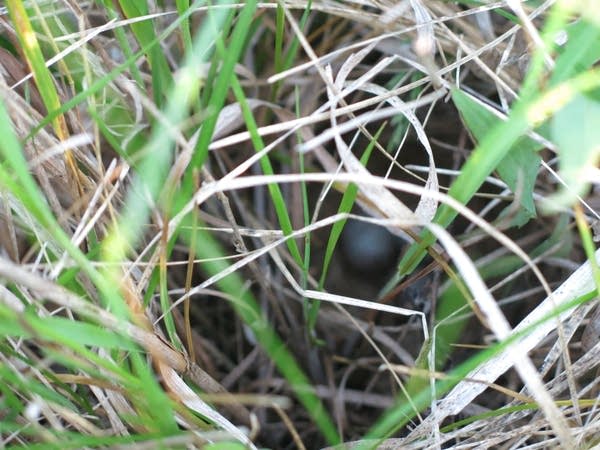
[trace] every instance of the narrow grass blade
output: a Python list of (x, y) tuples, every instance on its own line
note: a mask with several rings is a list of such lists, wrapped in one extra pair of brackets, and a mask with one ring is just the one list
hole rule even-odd
[[(327, 243), (318, 287), (321, 292), (323, 290), (336, 245), (342, 233), (347, 220), (342, 220), (333, 224)], [(354, 205), (355, 200), (358, 193), (358, 186), (354, 184), (349, 184), (345, 188), (337, 213), (350, 213)], [(307, 318), (307, 322), (310, 335), (313, 335), (318, 315), (320, 305), (320, 301), (312, 301), (310, 305)], [(366, 167), (372, 152), (379, 137), (385, 128), (385, 123), (377, 131), (360, 158), (360, 163)]]
[[(237, 100), (239, 101), (242, 108), (243, 115), (250, 133), (252, 142), (256, 151), (258, 152), (264, 149), (264, 143), (257, 130), (257, 126), (251, 109), (236, 77), (234, 76), (231, 81), (231, 85)], [(290, 235), (293, 231), (291, 220), (287, 209), (287, 205), (279, 187), (277, 184), (269, 184), (268, 188), (278, 219), (280, 225), (284, 235)], [(296, 240), (288, 240), (287, 245), (296, 262), (303, 267), (303, 261)], [(265, 175), (273, 175), (274, 172), (267, 154), (260, 159), (261, 167)]]
[[(229, 88), (235, 65), (238, 61), (242, 50), (245, 44), (248, 33), (257, 5), (256, 0), (246, 1), (239, 15), (235, 27), (229, 40), (230, 44), (223, 59), (210, 101), (207, 107), (210, 112), (210, 114), (203, 123), (202, 127), (186, 177), (186, 184), (191, 185), (192, 169), (201, 167), (208, 155), (208, 149), (217, 120), (219, 111), (221, 110), (224, 104), (227, 92)], [(215, 18), (213, 13), (209, 12), (208, 22), (207, 26), (212, 28), (212, 33), (219, 35), (218, 23), (212, 22)]]
[[(185, 16), (180, 25), (180, 30), (182, 38), (183, 43), (183, 47), (185, 51), (192, 51), (192, 40), (189, 17)], [(190, 8), (190, 4), (189, 0), (176, 0), (176, 6), (178, 11), (180, 15), (184, 15)]]
[[(347, 220), (343, 220), (337, 222), (333, 225), (327, 241), (327, 245), (323, 261), (321, 276), (319, 282), (319, 290), (323, 289), (333, 254)], [(348, 213), (352, 210), (358, 191), (358, 187), (354, 184), (350, 184), (344, 189), (342, 199), (338, 208), (338, 213)], [(377, 131), (360, 158), (360, 162), (365, 168), (367, 164), (375, 145), (385, 126), (383, 124)]]
[[(146, 49), (148, 61), (152, 72), (152, 90), (154, 101), (159, 107), (164, 104), (164, 100), (163, 94), (169, 91), (172, 85), (173, 80), (170, 68), (158, 41), (153, 25), (151, 21), (143, 21), (130, 24), (132, 30), (141, 47)], [(119, 5), (127, 18), (141, 17), (150, 13), (146, 1), (120, 0)]]
[[(236, 299), (232, 304), (237, 313), (252, 330), (257, 339), (273, 361), (281, 373), (291, 385), (299, 400), (313, 419), (329, 443), (333, 445), (339, 443), (340, 439), (330, 418), (322, 404), (313, 391), (310, 382), (298, 364), (268, 322), (261, 311), (255, 298), (240, 275), (235, 272), (217, 282), (221, 290)], [(204, 230), (197, 229), (198, 235), (195, 240), (197, 246), (196, 250), (197, 254), (202, 254), (204, 258), (215, 258), (211, 263), (207, 263), (203, 267), (207, 275), (211, 276), (226, 270), (228, 266), (228, 262), (219, 258), (225, 253), (213, 236)], [(189, 233), (191, 227), (191, 219), (181, 227), (181, 234), (187, 243), (193, 242)]]
[[(472, 198), (484, 181), (506, 156), (518, 139), (532, 128), (539, 126), (571, 100), (576, 94), (590, 91), (600, 86), (600, 73), (597, 69), (593, 69), (563, 83), (553, 89), (526, 102), (518, 102), (509, 115), (508, 120), (497, 125), (485, 135), (479, 144), (473, 151), (464, 165), (459, 175), (453, 183), (448, 194), (465, 205)], [(410, 248), (400, 262), (399, 269), (402, 274), (411, 273), (417, 266), (425, 255), (425, 249), (435, 242), (435, 238), (431, 232), (426, 231), (421, 234), (419, 242)], [(446, 227), (453, 221), (457, 214), (452, 208), (442, 204), (433, 221), (441, 226)]]
[[(45, 106), (48, 111), (59, 109), (61, 103), (52, 76), (47, 67), (36, 36), (23, 2), (19, 0), (8, 0), (7, 5), (12, 21), (15, 26), (19, 40), (28, 63), (32, 71), (33, 76)], [(63, 141), (67, 136), (67, 129), (62, 114), (53, 119), (53, 127), (59, 138)]]
[[(8, 9), (27, 62), (31, 70), (37, 87), (47, 111), (52, 111), (58, 109), (61, 103), (52, 75), (47, 67), (38, 41), (27, 12), (23, 3), (21, 0), (8, 0), (7, 5)], [(63, 115), (58, 113), (52, 120), (52, 125), (56, 134), (61, 141), (67, 140), (69, 134), (68, 129)], [(72, 154), (71, 150), (67, 149), (65, 153), (65, 160), (79, 190), (81, 188), (78, 184), (78, 176), (79, 172)]]
[[(435, 396), (439, 399), (465, 378), (475, 369), (499, 354), (510, 345), (534, 332), (539, 326), (551, 320), (555, 320), (559, 315), (595, 298), (598, 291), (594, 291), (578, 296), (563, 303), (552, 311), (516, 332), (508, 338), (487, 348), (469, 359), (448, 373), (446, 378), (435, 383)], [(379, 421), (367, 434), (364, 439), (365, 444), (356, 446), (361, 449), (373, 448), (374, 442), (380, 442), (405, 426), (415, 416), (411, 405), (400, 399), (396, 406), (389, 409)], [(412, 398), (412, 403), (422, 410), (430, 406), (433, 396), (431, 387), (426, 387)]]

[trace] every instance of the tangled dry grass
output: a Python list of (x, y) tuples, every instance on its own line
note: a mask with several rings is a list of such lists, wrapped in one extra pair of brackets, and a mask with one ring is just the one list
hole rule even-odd
[[(600, 23), (584, 2), (403, 0), (395, 2), (306, 0), (268, 3), (18, 1), (11, 0), (0, 18), (1, 157), (0, 176), (0, 412), (2, 447), (79, 448), (320, 448), (343, 443), (350, 448), (591, 448), (599, 442), (598, 379), (600, 316), (596, 307), (599, 276), (592, 230), (600, 207), (597, 145), (592, 145), (596, 105), (586, 104), (584, 121), (563, 106), (582, 92), (597, 93)], [(566, 138), (579, 143), (582, 160), (563, 144)]]

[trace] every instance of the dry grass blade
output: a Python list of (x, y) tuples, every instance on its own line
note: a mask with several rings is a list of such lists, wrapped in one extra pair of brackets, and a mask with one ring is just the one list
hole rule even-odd
[[(200, 369), (188, 361), (185, 355), (173, 348), (162, 338), (148, 329), (152, 329), (147, 319), (138, 313), (137, 322), (138, 326), (123, 322), (108, 312), (86, 301), (58, 286), (20, 268), (7, 260), (0, 259), (0, 276), (40, 294), (57, 304), (75, 313), (96, 321), (105, 327), (115, 332), (126, 336), (147, 350), (155, 359), (158, 371), (161, 375), (167, 388), (177, 400), (198, 413), (208, 418), (241, 441), (253, 447), (246, 435), (242, 433), (226, 419), (201, 400), (196, 393), (189, 388), (177, 373), (189, 375), (201, 387), (208, 392), (221, 394), (227, 396), (226, 390)], [(23, 312), (23, 305), (8, 291), (3, 288), (2, 302), (16, 312)], [(244, 423), (250, 423), (248, 413), (244, 407), (238, 404), (232, 396), (234, 406), (231, 411)]]
[[(510, 325), (486, 287), (471, 261), (444, 229), (433, 226), (429, 226), (444, 246), (460, 271), (478, 306), (485, 315), (488, 327), (492, 330), (499, 340), (507, 339), (511, 333)], [(574, 444), (573, 439), (565, 419), (554, 403), (552, 398), (544, 387), (540, 375), (522, 347), (516, 346), (513, 351), (509, 350), (503, 357), (514, 365), (527, 387), (542, 409), (563, 446), (570, 449)], [(448, 413), (440, 406), (432, 416), (443, 416)], [(465, 399), (465, 392), (459, 392), (461, 402)], [(445, 396), (445, 401), (452, 402), (453, 396)], [(554, 299), (552, 295), (546, 302), (554, 304)], [(492, 382), (496, 379), (482, 378), (486, 381)], [(455, 412), (464, 409), (455, 407)]]
[[(525, 336), (518, 339), (499, 355), (491, 359), (469, 374), (469, 378), (473, 378), (487, 382), (493, 382), (538, 344), (556, 327), (553, 320), (547, 320)], [(533, 311), (514, 328), (513, 333), (518, 333), (547, 316), (562, 304), (591, 291), (594, 287), (589, 263), (585, 263)], [(427, 420), (411, 433), (412, 436), (420, 436), (430, 432), (430, 427), (440, 423), (445, 417), (458, 413), (471, 401), (485, 389), (484, 385), (471, 383), (466, 381), (456, 386), (438, 405), (436, 414), (431, 416)], [(558, 315), (557, 320), (564, 321), (576, 310), (570, 309)], [(595, 255), (600, 262), (600, 249)]]
[(600, 21), (590, 2), (430, 0), (283, 0), (274, 2), (136, 1), (10, 0), (0, 15), (0, 161), (0, 446), (51, 448), (231, 448), (313, 449), (341, 443), (348, 448), (570, 448), (587, 448), (597, 443), (600, 424), (598, 361), (600, 318), (595, 298), (600, 281), (597, 223), (600, 207), (598, 156)]

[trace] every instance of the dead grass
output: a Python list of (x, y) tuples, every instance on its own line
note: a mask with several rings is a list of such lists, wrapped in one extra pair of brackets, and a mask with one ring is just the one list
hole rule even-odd
[[(137, 2), (73, 2), (69, 0), (30, 2), (27, 10), (54, 87), (43, 84), (22, 37), (27, 27), (18, 14), (21, 1), (8, 2), (12, 14), (0, 15), (0, 86), (6, 117), (0, 171), (0, 425), (3, 447), (204, 448), (223, 440), (252, 448), (322, 448), (344, 441), (349, 448), (593, 448), (598, 443), (598, 309), (595, 306), (600, 279), (588, 224), (599, 219), (598, 149), (575, 164), (587, 184), (581, 190), (567, 170), (561, 136), (545, 128), (563, 104), (548, 101), (567, 84), (593, 93), (599, 83), (594, 60), (577, 72), (559, 61), (562, 47), (548, 48), (547, 23), (573, 25), (579, 11), (564, 11), (561, 2), (293, 2), (192, 7), (188, 16), (176, 8), (188, 2), (152, 2), (133, 17)], [(456, 91), (492, 108), (500, 147), (502, 125), (539, 158), (532, 176), (523, 162), (512, 179), (495, 162), (482, 161), (478, 167), (471, 156), (485, 145)], [(391, 261), (373, 271), (347, 260), (349, 252), (332, 249), (349, 218), (387, 230), (398, 249)], [(529, 77), (537, 69), (549, 92), (537, 92)], [(344, 235), (336, 247), (351, 245), (366, 235)], [(571, 186), (576, 195), (565, 203), (561, 185)], [(527, 198), (539, 213), (527, 215)], [(47, 89), (56, 91), (59, 113)]]

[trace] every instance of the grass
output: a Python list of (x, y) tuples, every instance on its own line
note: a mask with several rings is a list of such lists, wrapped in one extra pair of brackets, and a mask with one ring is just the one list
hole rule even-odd
[[(594, 224), (599, 210), (600, 20), (583, 2), (509, 2), (505, 5), (431, 0), (395, 5), (309, 2), (264, 4), (253, 1), (84, 2), (8, 0), (2, 14), (0, 132), (0, 432), (3, 446), (10, 447), (322, 448), (327, 446), (432, 448), (476, 445), (487, 448), (590, 448), (597, 443), (597, 299), (600, 273)], [(351, 218), (392, 232), (395, 252), (389, 263), (359, 270), (346, 249), (371, 235), (351, 236), (344, 226)]]

